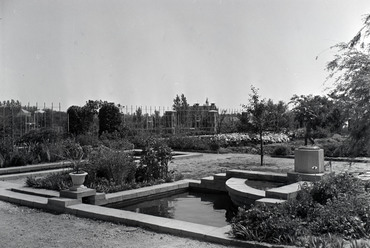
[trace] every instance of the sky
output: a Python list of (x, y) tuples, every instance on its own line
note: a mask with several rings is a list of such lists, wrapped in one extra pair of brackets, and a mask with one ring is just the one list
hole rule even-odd
[(207, 100), (221, 108), (240, 109), (242, 104), (247, 104), (252, 85), (258, 88), (262, 98), (271, 99), (275, 102), (282, 100), (288, 102), (293, 95), (322, 95), (326, 93), (325, 89), (332, 86), (332, 81), (325, 82), (328, 75), (325, 66), (332, 59), (336, 51), (330, 48), (340, 42), (348, 42), (360, 29), (364, 15), (370, 13), (370, 0), (365, 0), (0, 0), (0, 100), (18, 99), (23, 104), (54, 105), (61, 104), (63, 110), (72, 105), (83, 106), (87, 100), (104, 100), (130, 106), (171, 106), (176, 95), (184, 94), (190, 104), (198, 103), (202, 104)]

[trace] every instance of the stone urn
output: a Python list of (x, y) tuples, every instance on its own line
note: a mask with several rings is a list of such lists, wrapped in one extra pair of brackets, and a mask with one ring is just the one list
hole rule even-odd
[(83, 185), (85, 178), (88, 174), (87, 172), (82, 172), (78, 173), (74, 172), (69, 173), (69, 174), (72, 180), (73, 184), (72, 188), (71, 186), (70, 189), (72, 191), (78, 191), (80, 189), (84, 189), (87, 187)]

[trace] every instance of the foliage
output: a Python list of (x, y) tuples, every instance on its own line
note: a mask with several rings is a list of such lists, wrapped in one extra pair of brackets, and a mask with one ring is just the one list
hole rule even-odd
[(99, 117), (99, 135), (100, 135), (104, 132), (106, 132), (111, 133), (119, 130), (120, 125), (122, 121), (121, 118), (120, 109), (113, 103), (104, 102), (99, 110), (98, 119)]
[(67, 110), (68, 118), (68, 123), (69, 127), (68, 128), (70, 133), (76, 135), (86, 133), (89, 129), (90, 125), (89, 120), (89, 116), (85, 116), (85, 113), (82, 107), (77, 106), (73, 105), (74, 106), (70, 106)]
[(368, 40), (370, 33), (370, 15), (366, 15), (363, 25), (359, 31), (351, 41), (347, 43), (340, 43), (335, 46), (338, 50), (338, 53), (333, 60), (328, 63), (327, 68), (330, 73), (329, 78), (335, 78), (335, 86), (330, 95), (342, 106), (342, 110), (345, 114), (349, 123), (350, 145), (350, 153), (354, 156), (360, 156), (365, 147), (367, 154), (370, 154), (370, 125), (367, 124), (370, 122), (370, 93), (369, 89), (370, 87), (370, 44)]
[(291, 99), (290, 103), (294, 106), (292, 110), (295, 120), (301, 128), (304, 127), (305, 131), (304, 138), (305, 136), (305, 145), (307, 145), (307, 139), (309, 135), (313, 138), (323, 138), (328, 137), (330, 133), (335, 132), (340, 133), (344, 124), (345, 120), (340, 110), (340, 107), (332, 100), (325, 96), (301, 95), (302, 96), (294, 95)]
[(29, 164), (34, 164), (44, 162), (55, 162), (61, 160), (63, 151), (61, 147), (61, 142), (57, 142), (55, 143), (29, 143), (19, 147), (13, 147), (10, 145), (7, 150), (2, 150), (5, 152), (0, 151), (1, 156), (2, 160), (1, 167), (23, 166)]
[(173, 101), (173, 105), (172, 107), (176, 112), (178, 123), (181, 125), (186, 125), (187, 117), (188, 115), (189, 105), (186, 98), (184, 94), (181, 94), (181, 96), (176, 95), (175, 99)]
[(85, 133), (87, 134), (82, 134), (75, 136), (75, 141), (81, 145), (82, 147), (85, 146), (97, 147), (98, 146), (102, 143), (101, 142), (98, 136), (94, 135), (90, 133)]
[(332, 100), (326, 96), (312, 95), (294, 95), (289, 103), (294, 105), (293, 110), (295, 120), (297, 121), (300, 127), (309, 126), (314, 129), (317, 127), (330, 130), (332, 132), (340, 132), (345, 121), (344, 117), (341, 113), (340, 107)]
[(90, 154), (88, 158), (88, 164), (83, 168), (89, 174), (85, 183), (91, 187), (96, 187), (96, 185), (104, 181), (109, 182), (110, 185), (120, 185), (129, 184), (133, 182), (135, 178), (136, 166), (132, 156), (128, 153), (123, 151), (114, 150), (104, 146), (99, 146), (93, 150)]
[(284, 156), (291, 155), (292, 153), (292, 149), (286, 145), (278, 145), (280, 146), (276, 146), (272, 152), (271, 155), (278, 156)]
[(56, 131), (52, 129), (46, 128), (42, 128), (40, 129), (30, 130), (30, 131), (19, 138), (16, 142), (18, 144), (43, 143), (54, 143), (61, 140), (62, 137), (61, 134)]
[(59, 173), (54, 173), (50, 174), (43, 178), (36, 178), (31, 176), (26, 178), (26, 185), (29, 187), (46, 189), (59, 191), (67, 189), (71, 187), (72, 186), (72, 182), (71, 180), (68, 172), (61, 172)]
[(345, 137), (334, 135), (334, 136), (329, 138), (323, 139), (318, 139), (317, 143), (318, 143), (320, 147), (324, 150), (324, 155), (327, 157), (347, 157), (349, 148), (345, 141), (346, 139)]
[(251, 88), (252, 94), (250, 95), (249, 104), (242, 106), (245, 108), (248, 115), (250, 128), (259, 135), (260, 145), (261, 167), (263, 164), (264, 151), (263, 148), (263, 133), (268, 130), (271, 126), (275, 118), (270, 110), (269, 112), (269, 108), (270, 104), (266, 103), (265, 99), (260, 100), (260, 96), (258, 93), (258, 89), (252, 86)]
[(254, 207), (248, 210), (244, 208), (240, 208), (237, 215), (233, 220), (232, 227), (232, 233), (234, 237), (240, 239), (257, 241), (261, 242), (278, 243), (290, 244), (294, 242), (294, 238), (304, 234), (304, 230), (299, 227), (299, 218), (291, 218), (285, 214), (278, 207), (263, 205), (258, 206), (260, 207)]
[(131, 150), (134, 148), (134, 144), (130, 142), (127, 138), (123, 136), (121, 132), (115, 131), (111, 133), (105, 132), (100, 136), (100, 140), (103, 145), (112, 149), (117, 150)]
[(194, 136), (190, 137), (190, 136), (179, 135), (176, 135), (169, 137), (167, 141), (168, 146), (172, 148), (172, 149), (184, 151), (195, 151), (193, 150), (200, 151), (208, 150), (210, 149), (209, 144), (207, 140), (203, 139), (202, 140), (200, 136)]
[(356, 195), (363, 193), (363, 182), (348, 173), (344, 173), (336, 175), (331, 174), (324, 179), (319, 181), (315, 182), (310, 190), (310, 193), (314, 201), (324, 205), (326, 204), (327, 200), (331, 200), (340, 196), (340, 194), (343, 194), (347, 192), (351, 192), (351, 194)]
[(267, 102), (267, 107), (269, 114), (269, 122), (270, 120), (269, 126), (269, 130), (273, 132), (280, 132), (281, 130), (289, 128), (290, 124), (290, 118), (288, 108), (288, 104), (282, 101), (279, 101), (276, 105), (270, 98)]
[(167, 180), (169, 173), (168, 168), (168, 164), (172, 159), (172, 150), (166, 145), (154, 139), (149, 139), (146, 146), (143, 150), (138, 168), (137, 167), (136, 181), (141, 182), (146, 181), (150, 181), (154, 179), (162, 179)]
[(77, 173), (81, 173), (81, 166), (83, 162), (82, 160), (84, 156), (84, 152), (82, 147), (77, 143), (74, 141), (70, 139), (66, 139), (62, 144), (63, 150), (63, 156), (62, 158), (66, 159), (70, 162), (72, 163), (74, 172)]
[[(310, 184), (306, 183), (301, 185), (301, 190), (295, 199), (289, 199), (285, 203), (273, 206), (257, 205), (250, 209), (240, 208), (237, 216), (233, 221), (231, 234), (240, 239), (261, 241), (266, 242), (299, 245), (304, 245), (311, 242), (311, 245), (315, 243), (318, 244), (322, 241), (315, 238), (303, 242), (305, 236), (314, 236), (333, 235), (340, 238), (349, 239), (369, 238), (370, 234), (370, 195), (365, 189), (365, 183), (351, 175), (345, 173), (337, 175), (332, 174), (322, 180)], [(335, 245), (333, 241), (329, 241), (330, 245)]]

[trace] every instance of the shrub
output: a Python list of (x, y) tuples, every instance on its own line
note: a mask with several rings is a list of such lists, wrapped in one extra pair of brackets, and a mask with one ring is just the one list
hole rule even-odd
[(328, 199), (332, 200), (334, 198), (338, 198), (340, 194), (343, 194), (347, 192), (353, 195), (358, 195), (364, 193), (363, 182), (349, 173), (343, 173), (338, 175), (330, 174), (325, 178), (319, 181), (315, 182), (310, 190), (310, 193), (314, 201), (321, 204), (325, 204)]
[(103, 145), (112, 149), (119, 150), (130, 150), (134, 148), (134, 144), (130, 142), (125, 138), (121, 136), (119, 132), (115, 131), (117, 132), (110, 133), (104, 132), (100, 137), (101, 142)]
[(197, 137), (193, 136), (192, 137), (180, 135), (176, 135), (171, 137), (170, 137), (167, 142), (168, 146), (172, 148), (172, 149), (184, 151), (195, 150), (199, 151), (208, 150), (210, 149), (208, 141), (205, 139), (201, 139), (198, 135)]
[(69, 172), (63, 172), (59, 173), (56, 173), (50, 174), (43, 178), (27, 177), (26, 181), (26, 185), (29, 187), (46, 189), (59, 191), (62, 190), (67, 189), (72, 186), (72, 182), (69, 175)]
[(168, 168), (168, 164), (172, 159), (172, 150), (165, 144), (156, 140), (152, 139), (153, 140), (148, 140), (146, 147), (143, 149), (142, 154), (140, 159), (140, 163), (137, 169), (136, 178), (137, 182), (149, 181), (157, 179), (162, 179), (167, 180), (169, 173)]
[(62, 138), (60, 134), (56, 131), (54, 129), (42, 128), (43, 129), (39, 129), (31, 130), (25, 134), (16, 141), (17, 144), (21, 144), (27, 143), (25, 144), (32, 143), (49, 143), (49, 142), (53, 143), (58, 141)]
[(136, 164), (133, 159), (131, 155), (123, 151), (119, 151), (115, 150), (102, 146), (100, 146), (92, 151), (89, 157), (89, 161), (87, 165), (82, 168), (88, 173), (88, 177), (86, 179), (86, 184), (93, 188), (95, 183), (96, 185), (103, 180), (107, 181), (114, 185), (121, 185), (133, 182), (136, 169)]
[[(237, 216), (233, 221), (231, 234), (235, 237), (242, 239), (276, 243), (300, 245), (306, 245), (313, 242), (318, 244), (324, 242), (315, 238), (307, 241), (303, 238), (311, 235), (329, 238), (331, 234), (340, 239), (353, 239), (368, 238), (370, 233), (370, 196), (366, 189), (368, 184), (348, 174), (347, 173), (336, 175), (330, 175), (322, 180), (310, 184), (306, 183), (301, 185), (301, 190), (295, 199), (290, 199), (284, 203), (271, 207), (260, 205), (254, 207), (248, 210), (241, 208)], [(334, 246), (340, 243), (329, 240), (329, 244)]]
[(271, 155), (278, 156), (284, 156), (291, 155), (292, 153), (292, 152), (291, 148), (285, 145), (278, 145), (280, 146), (276, 146), (272, 152)]
[(86, 146), (97, 147), (102, 143), (96, 135), (88, 134), (79, 134), (81, 135), (77, 135), (75, 139), (77, 143), (78, 143), (82, 146)]
[(148, 139), (149, 139), (148, 136), (143, 134), (144, 133), (139, 133), (139, 134), (132, 136), (127, 140), (133, 144), (135, 148), (141, 149), (145, 147)]
[(330, 130), (324, 128), (318, 127), (317, 127), (315, 131), (314, 131), (312, 136), (313, 136), (314, 139), (325, 138), (329, 137), (331, 134)]
[(305, 229), (300, 227), (299, 223), (299, 219), (293, 218), (282, 214), (281, 210), (273, 206), (261, 205), (258, 207), (254, 207), (248, 210), (244, 208), (240, 208), (237, 215), (232, 222), (232, 230), (231, 232), (233, 236), (240, 239), (274, 243), (282, 243), (289, 244), (294, 243), (295, 237), (305, 233)]

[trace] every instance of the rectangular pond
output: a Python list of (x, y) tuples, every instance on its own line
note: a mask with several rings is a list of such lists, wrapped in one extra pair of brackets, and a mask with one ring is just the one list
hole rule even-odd
[(107, 205), (107, 207), (151, 215), (179, 220), (206, 225), (218, 227), (222, 227), (228, 225), (238, 209), (233, 204), (227, 194), (221, 194), (188, 191), (174, 194), (139, 202), (129, 205), (125, 204), (125, 201)]

